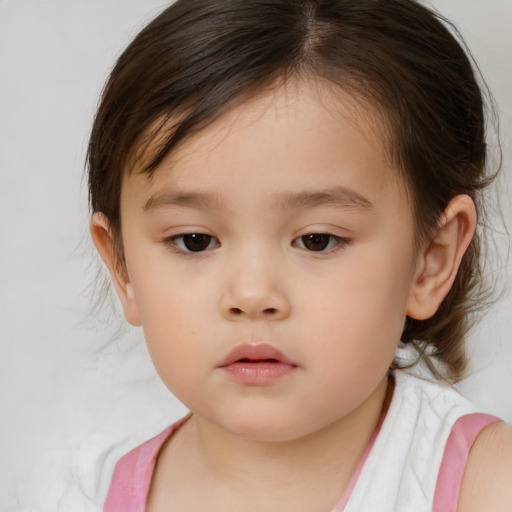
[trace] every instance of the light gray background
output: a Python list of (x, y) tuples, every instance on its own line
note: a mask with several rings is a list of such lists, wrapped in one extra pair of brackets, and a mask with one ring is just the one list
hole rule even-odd
[[(0, 342), (0, 512), (27, 511), (98, 511), (114, 462), (121, 454), (181, 416), (185, 409), (171, 396), (155, 376), (138, 329), (125, 330), (108, 348), (102, 348), (115, 333), (115, 321), (93, 319), (89, 314), (96, 263), (86, 235), (88, 217), (83, 165), (87, 138), (99, 92), (116, 56), (143, 25), (167, 3), (155, 0), (52, 0), (0, 0)], [(500, 184), (506, 224), (511, 228), (512, 50), (512, 2), (508, 0), (438, 0), (434, 4), (461, 28), (497, 100), (501, 118), (505, 178)], [(487, 315), (473, 335), (470, 347), (473, 356), (472, 375), (461, 387), (483, 409), (512, 421), (512, 299), (503, 298)], [(510, 282), (511, 261), (501, 276), (501, 281)], [(506, 237), (497, 237), (499, 247), (506, 248)]]

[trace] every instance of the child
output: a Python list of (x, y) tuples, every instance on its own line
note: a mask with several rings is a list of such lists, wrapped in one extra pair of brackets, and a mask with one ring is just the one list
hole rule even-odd
[(462, 376), (466, 363), (463, 343), (472, 304), (477, 303), (480, 282), (479, 241), (475, 234), (480, 191), (487, 183), (482, 97), (466, 54), (437, 16), (413, 0), (178, 0), (145, 28), (121, 56), (108, 81), (94, 125), (89, 150), (92, 237), (111, 274), (128, 322), (142, 326), (155, 367), (166, 385), (192, 412), (185, 418), (122, 458), (115, 469), (104, 512), (221, 511), (512, 511), (512, 432), (495, 417), (479, 414), (450, 387), (412, 376), (397, 354), (399, 343), (415, 348), (436, 377), (454, 381)]

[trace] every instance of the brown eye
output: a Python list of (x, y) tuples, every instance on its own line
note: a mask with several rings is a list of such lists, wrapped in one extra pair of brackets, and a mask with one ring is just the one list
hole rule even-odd
[(309, 233), (311, 234), (304, 235), (294, 240), (292, 245), (304, 250), (314, 252), (323, 252), (327, 253), (344, 247), (350, 243), (348, 239), (328, 233)]
[(301, 240), (303, 247), (311, 251), (324, 251), (330, 244), (335, 237), (331, 235), (322, 233), (313, 233), (301, 237)]
[(172, 244), (176, 246), (180, 250), (184, 252), (200, 252), (215, 247), (218, 243), (216, 239), (210, 235), (199, 233), (190, 233), (177, 236), (171, 239)]

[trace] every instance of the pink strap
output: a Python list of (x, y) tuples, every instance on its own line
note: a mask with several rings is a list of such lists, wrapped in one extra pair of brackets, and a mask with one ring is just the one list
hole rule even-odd
[(433, 504), (432, 512), (456, 512), (460, 489), (466, 464), (471, 448), (480, 432), (486, 427), (494, 423), (501, 421), (499, 418), (486, 414), (478, 413), (474, 413), (460, 417), (453, 426), (449, 435), (438, 475)]
[(157, 457), (161, 447), (177, 428), (183, 424), (190, 416), (190, 414), (166, 429), (160, 434), (134, 449), (121, 458), (115, 467), (110, 488), (104, 505), (103, 512), (145, 512), (150, 485)]

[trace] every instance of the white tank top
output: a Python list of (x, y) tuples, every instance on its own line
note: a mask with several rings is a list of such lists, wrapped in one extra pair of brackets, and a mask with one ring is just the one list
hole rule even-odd
[(396, 383), (394, 394), (387, 414), (379, 433), (359, 475), (349, 500), (343, 510), (347, 512), (438, 512), (450, 512), (455, 509), (466, 460), (471, 446), (482, 428), (498, 420), (492, 416), (475, 413), (472, 404), (451, 387), (428, 381), (408, 374), (404, 370), (394, 372)]
[[(459, 491), (467, 458), (472, 444), (481, 430), (500, 419), (485, 414), (475, 413), (471, 403), (451, 388), (410, 375), (401, 370), (395, 372), (395, 389), (387, 412), (381, 416), (381, 420), (347, 488), (332, 512), (456, 512)], [(168, 438), (186, 421), (187, 417), (176, 423), (154, 438), (141, 445), (122, 457), (116, 466), (103, 512), (145, 512), (146, 504), (155, 463), (160, 449)]]

